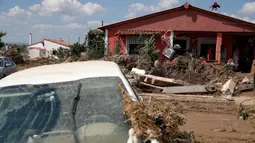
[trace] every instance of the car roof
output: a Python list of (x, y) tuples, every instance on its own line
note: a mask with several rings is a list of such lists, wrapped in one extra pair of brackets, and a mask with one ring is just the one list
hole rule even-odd
[(121, 77), (122, 80), (124, 77), (119, 67), (116, 63), (112, 62), (104, 61), (87, 61), (85, 62), (80, 62), (66, 63), (50, 65), (41, 66), (28, 69), (17, 72), (10, 75), (0, 80), (0, 88), (3, 87), (28, 84), (33, 85), (34, 85), (63, 82), (70, 81), (79, 80), (79, 79), (95, 77), (109, 77), (116, 76)]
[(11, 57), (1, 56), (0, 57), (1, 58), (9, 58)]

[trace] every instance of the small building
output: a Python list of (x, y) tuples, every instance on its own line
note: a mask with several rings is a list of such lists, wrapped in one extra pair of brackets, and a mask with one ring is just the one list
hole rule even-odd
[(29, 54), (31, 59), (32, 58), (43, 57), (48, 57), (53, 55), (53, 51), (61, 47), (64, 48), (69, 48), (70, 44), (62, 40), (48, 39), (43, 39), (42, 41), (32, 44), (31, 43), (28, 47)]
[[(170, 47), (175, 44), (179, 44), (182, 48), (177, 52), (191, 52), (196, 57), (206, 57), (209, 49), (213, 50), (213, 58), (210, 62), (218, 63), (233, 58), (234, 49), (239, 49), (239, 65), (245, 67), (246, 62), (245, 59), (249, 59), (249, 63), (246, 67), (251, 67), (252, 61), (254, 58), (254, 48), (255, 24), (228, 16), (220, 14), (214, 11), (209, 11), (193, 6), (186, 2), (186, 3), (178, 7), (162, 11), (139, 17), (123, 21), (100, 27), (98, 28), (105, 32), (105, 37), (106, 47), (110, 53), (112, 52), (118, 39), (121, 43), (123, 49), (122, 53), (128, 55), (137, 53), (138, 44), (143, 44), (141, 39), (145, 39), (155, 34), (156, 48), (161, 51), (161, 56), (165, 58), (162, 53), (166, 46)], [(225, 57), (221, 56), (221, 49), (222, 45), (226, 51)]]

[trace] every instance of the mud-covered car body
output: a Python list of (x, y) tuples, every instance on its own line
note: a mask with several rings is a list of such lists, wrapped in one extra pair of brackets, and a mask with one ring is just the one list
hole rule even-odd
[(122, 100), (121, 91), (118, 87), (119, 84), (123, 84), (130, 97), (135, 100), (139, 99), (125, 77), (122, 73), (117, 64), (111, 62), (99, 61), (91, 61), (87, 62), (79, 62), (54, 65), (50, 65), (33, 68), (18, 72), (4, 78), (0, 82), (0, 143), (60, 143), (91, 143), (126, 142), (128, 138), (128, 131), (130, 126), (125, 122), (127, 119), (122, 110)]

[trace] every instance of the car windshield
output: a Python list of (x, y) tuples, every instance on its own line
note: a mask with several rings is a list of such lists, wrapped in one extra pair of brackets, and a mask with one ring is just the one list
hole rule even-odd
[[(99, 77), (97, 78), (88, 78), (76, 81), (39, 85), (25, 85), (12, 87), (8, 87), (0, 89), (0, 142), (3, 143), (55, 143), (75, 142), (75, 136), (77, 136), (79, 143), (89, 143), (126, 142), (128, 138), (128, 133), (129, 125), (125, 123), (127, 119), (122, 110), (122, 100), (121, 91), (118, 87), (118, 84), (123, 83), (119, 77)], [(71, 114), (73, 99), (77, 96), (79, 84), (81, 85), (80, 92), (80, 99), (76, 108), (75, 123), (72, 119), (72, 112)], [(73, 130), (76, 125), (75, 132)]]

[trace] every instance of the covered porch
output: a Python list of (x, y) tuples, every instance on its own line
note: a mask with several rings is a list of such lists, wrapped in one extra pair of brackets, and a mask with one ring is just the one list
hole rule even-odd
[[(138, 45), (143, 43), (141, 42), (154, 34), (156, 49), (160, 49), (160, 55), (164, 60), (165, 58), (162, 53), (165, 47), (172, 45), (178, 44), (183, 48), (179, 50), (178, 49), (177, 54), (182, 54), (186, 52), (190, 52), (194, 57), (199, 58), (203, 57), (203, 58), (207, 59), (208, 49), (211, 48), (213, 52), (213, 58), (206, 62), (210, 62), (215, 64), (226, 63), (228, 60), (233, 58), (234, 50), (237, 49), (240, 51), (239, 62), (239, 70), (243, 72), (249, 72), (253, 61), (255, 52), (254, 48), (255, 44), (254, 45), (255, 39), (255, 33), (236, 33), (206, 32), (184, 31), (172, 31), (150, 30), (134, 30), (128, 29), (130, 30), (117, 30), (116, 35), (121, 40), (124, 48), (123, 53), (129, 55), (138, 54)], [(225, 48), (225, 56), (222, 56), (222, 47)], [(169, 37), (166, 39), (162, 38), (164, 37)]]

